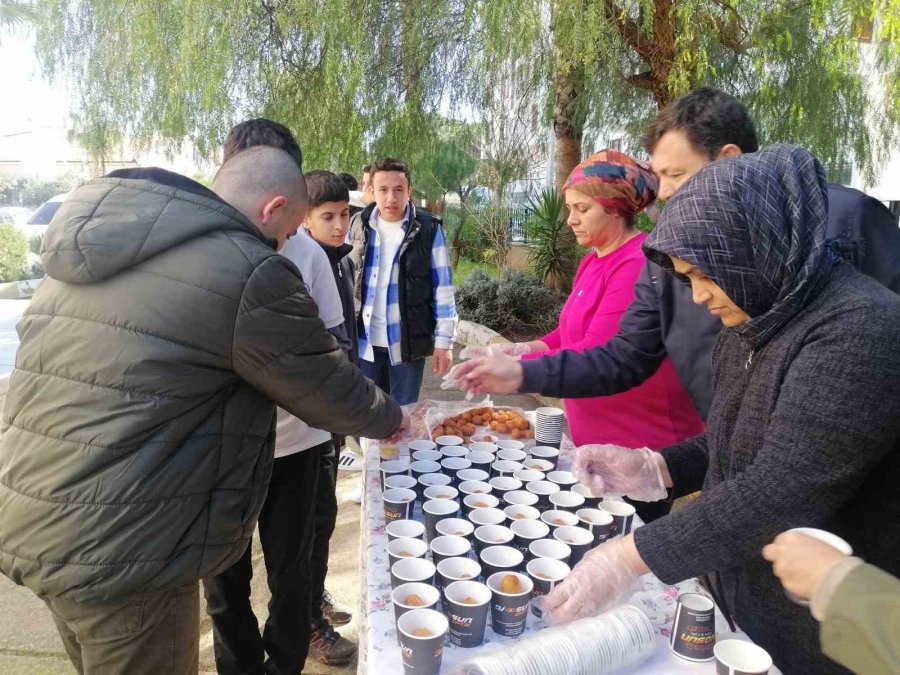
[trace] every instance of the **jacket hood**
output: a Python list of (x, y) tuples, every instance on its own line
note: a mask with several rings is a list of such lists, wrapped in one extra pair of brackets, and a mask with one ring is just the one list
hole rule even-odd
[(666, 205), (660, 222), (644, 243), (643, 248), (648, 258), (668, 270), (673, 270), (670, 255), (688, 262), (709, 276), (752, 319), (733, 329), (755, 347), (762, 346), (802, 309), (809, 305), (831, 278), (832, 270), (841, 260), (826, 243), (828, 200), (824, 169), (816, 158), (799, 146), (775, 145), (753, 154), (713, 162), (689, 180)]
[(157, 168), (120, 170), (76, 188), (62, 205), (48, 227), (41, 255), (43, 267), (50, 277), (67, 283), (90, 284), (109, 278), (173, 247), (218, 230), (234, 230), (246, 232), (270, 243), (246, 217), (199, 183), (174, 173)]

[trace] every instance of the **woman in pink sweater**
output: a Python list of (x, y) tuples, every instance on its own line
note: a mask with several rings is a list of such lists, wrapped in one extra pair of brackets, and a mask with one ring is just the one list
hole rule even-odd
[[(515, 345), (523, 359), (535, 358), (566, 349), (582, 350), (605, 343), (618, 332), (619, 320), (633, 299), (633, 287), (646, 260), (640, 248), (647, 235), (634, 228), (633, 219), (656, 199), (657, 179), (647, 165), (615, 150), (605, 150), (592, 155), (573, 170), (563, 187), (569, 212), (568, 222), (580, 245), (594, 249), (581, 261), (571, 292), (560, 315), (558, 327), (537, 341)], [(639, 386), (620, 394), (596, 398), (564, 399), (567, 417), (574, 444), (579, 445), (603, 443), (632, 447), (662, 448), (702, 433), (703, 423), (667, 357), (656, 373)]]

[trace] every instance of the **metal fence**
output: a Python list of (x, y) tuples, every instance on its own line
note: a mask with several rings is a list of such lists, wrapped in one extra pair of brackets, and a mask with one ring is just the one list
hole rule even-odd
[(528, 236), (527, 229), (525, 225), (528, 215), (528, 209), (524, 207), (519, 207), (509, 210), (509, 221), (510, 241), (514, 243), (528, 243)]

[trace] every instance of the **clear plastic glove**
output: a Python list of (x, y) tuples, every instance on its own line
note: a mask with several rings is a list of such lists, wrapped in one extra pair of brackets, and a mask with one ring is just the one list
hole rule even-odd
[(624, 537), (616, 537), (605, 542), (587, 553), (563, 582), (542, 599), (543, 619), (548, 625), (566, 623), (582, 618), (597, 615), (627, 600), (636, 591), (640, 573), (633, 569), (625, 552)]
[(528, 343), (520, 343), (507, 342), (483, 346), (466, 346), (460, 353), (460, 358), (464, 360), (469, 359), (503, 356), (515, 358), (531, 353), (531, 348)]
[(647, 448), (632, 449), (611, 445), (587, 445), (577, 448), (573, 471), (578, 479), (591, 490), (595, 496), (626, 496), (634, 500), (648, 502), (657, 501), (668, 497), (662, 471), (664, 460), (661, 456)]
[[(464, 381), (460, 373), (459, 375), (462, 364), (458, 364), (450, 369), (442, 379), (440, 387), (443, 390), (447, 390), (458, 389), (464, 391)], [(474, 391), (467, 391), (466, 400), (472, 400), (474, 397)]]

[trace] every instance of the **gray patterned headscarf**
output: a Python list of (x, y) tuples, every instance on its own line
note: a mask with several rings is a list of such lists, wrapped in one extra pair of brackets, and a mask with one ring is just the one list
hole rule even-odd
[(776, 144), (753, 154), (713, 162), (690, 179), (666, 205), (659, 223), (642, 245), (648, 259), (672, 271), (671, 255), (692, 264), (711, 278), (752, 320), (733, 328), (755, 348), (763, 345), (815, 298), (830, 279), (832, 269), (840, 261), (826, 244), (827, 190), (824, 169), (818, 160), (802, 147)]

